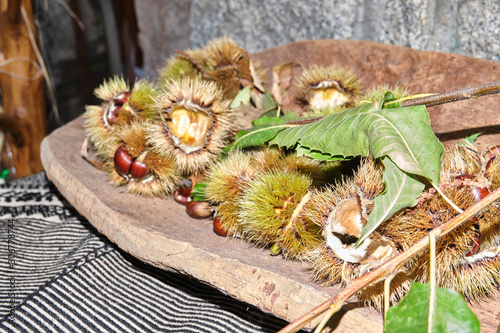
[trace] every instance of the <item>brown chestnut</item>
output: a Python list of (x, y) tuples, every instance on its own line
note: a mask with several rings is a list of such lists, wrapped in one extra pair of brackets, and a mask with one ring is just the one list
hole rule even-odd
[(133, 159), (125, 150), (121, 145), (116, 151), (114, 155), (114, 164), (116, 171), (120, 174), (125, 176), (129, 173), (133, 163)]
[(139, 181), (145, 178), (149, 175), (148, 170), (148, 168), (146, 164), (137, 160), (135, 160), (132, 164), (130, 171), (131, 176), (134, 180)]
[(112, 126), (117, 122), (119, 115), (121, 111), (121, 106), (118, 106), (114, 104), (111, 104), (106, 111), (105, 116), (108, 123)]
[(130, 94), (130, 92), (124, 92), (114, 97), (113, 102), (114, 104), (118, 106), (123, 106), (126, 102), (127, 104)]
[(212, 215), (213, 212), (209, 203), (210, 202), (204, 201), (191, 201), (186, 204), (186, 211), (188, 215), (192, 217), (197, 219), (201, 219), (206, 218)]
[(490, 192), (488, 188), (481, 188), (474, 186), (472, 186), (471, 191), (472, 194), (476, 201), (476, 202), (482, 199), (487, 196)]
[(500, 152), (500, 145), (498, 145), (491, 148), (487, 151), (487, 155), (489, 158), (489, 159), (486, 164), (486, 169), (487, 171), (496, 157)]
[(214, 216), (213, 221), (213, 229), (216, 234), (226, 237), (228, 235), (228, 231), (224, 228), (218, 216)]
[(460, 181), (468, 179), (469, 180), (474, 180), (476, 177), (472, 175), (468, 174), (463, 174), (459, 175), (453, 178), (459, 180), (460, 180)]
[(173, 192), (174, 200), (178, 203), (185, 205), (191, 201), (192, 201), (192, 198), (190, 197), (192, 190), (193, 189), (189, 187), (185, 187), (177, 190)]
[[(482, 188), (475, 186), (471, 185), (470, 187), (471, 189), (471, 193), (474, 198), (476, 202), (482, 199), (487, 196), (490, 192), (488, 188)], [(468, 174), (463, 174), (453, 178), (462, 181), (467, 179), (473, 181), (477, 178), (476, 177), (472, 175)], [(459, 187), (460, 188), (464, 186), (462, 183)]]

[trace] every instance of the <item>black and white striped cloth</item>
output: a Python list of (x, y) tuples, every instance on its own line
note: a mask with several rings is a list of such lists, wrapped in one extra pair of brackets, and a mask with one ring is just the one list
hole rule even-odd
[(157, 269), (141, 262), (121, 251), (100, 234), (59, 195), (57, 191), (46, 179), (44, 172), (0, 186), (0, 332), (274, 332), (284, 327), (287, 323), (246, 304), (233, 299), (208, 286), (180, 274)]

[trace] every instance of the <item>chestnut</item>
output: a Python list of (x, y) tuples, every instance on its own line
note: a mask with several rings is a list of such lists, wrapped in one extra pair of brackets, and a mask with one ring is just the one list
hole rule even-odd
[(192, 217), (197, 219), (201, 219), (206, 218), (212, 215), (213, 212), (209, 203), (210, 202), (204, 201), (191, 201), (186, 204), (186, 211), (188, 215)]
[(473, 197), (474, 197), (476, 202), (479, 201), (485, 197), (490, 193), (489, 189), (485, 187), (486, 188), (481, 188), (474, 186), (473, 185), (471, 190)]
[[(482, 188), (475, 186), (471, 185), (471, 193), (474, 198), (476, 202), (482, 199), (487, 196), (490, 192), (488, 188)], [(453, 178), (461, 181), (467, 179), (472, 181), (476, 179), (476, 177), (472, 175), (468, 174), (463, 174)], [(465, 185), (461, 185), (458, 187), (462, 187)]]
[(487, 171), (496, 157), (500, 152), (500, 144), (489, 149), (486, 154), (489, 158), (489, 159), (486, 164), (486, 169)]
[(221, 236), (225, 237), (229, 234), (228, 233), (227, 229), (224, 228), (218, 216), (214, 216), (213, 221), (213, 229), (215, 233)]
[(145, 178), (149, 175), (148, 170), (148, 168), (146, 164), (137, 160), (135, 160), (132, 164), (130, 171), (131, 176), (134, 180), (139, 181)]
[(191, 201), (192, 201), (192, 198), (190, 197), (192, 190), (193, 189), (189, 187), (185, 187), (177, 190), (173, 192), (174, 200), (178, 203), (185, 205)]
[(129, 173), (133, 163), (133, 159), (125, 150), (121, 145), (116, 151), (114, 155), (114, 164), (116, 171), (120, 174), (125, 176)]
[(113, 103), (113, 104), (110, 105), (106, 111), (105, 116), (107, 121), (110, 126), (112, 126), (117, 122), (119, 115), (121, 111), (121, 106), (118, 106)]
[(123, 92), (118, 95), (114, 97), (113, 101), (114, 105), (121, 106), (122, 106), (126, 103), (127, 103), (130, 96), (130, 92)]

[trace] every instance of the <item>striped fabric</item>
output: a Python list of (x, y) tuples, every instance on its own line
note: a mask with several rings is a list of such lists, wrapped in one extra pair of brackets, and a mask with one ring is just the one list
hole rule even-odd
[(100, 234), (59, 195), (46, 179), (44, 172), (0, 186), (0, 332), (274, 332), (285, 326), (286, 322), (229, 297), (214, 289), (190, 278), (176, 273), (160, 270), (143, 263), (121, 251)]

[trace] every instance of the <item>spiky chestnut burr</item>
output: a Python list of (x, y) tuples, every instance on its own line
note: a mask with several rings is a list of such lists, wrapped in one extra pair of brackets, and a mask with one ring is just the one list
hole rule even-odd
[(304, 252), (320, 242), (318, 226), (305, 222), (302, 215), (303, 209), (308, 203), (311, 195), (309, 191), (311, 180), (307, 175), (294, 172), (285, 172), (277, 170), (273, 170), (267, 173), (262, 174), (250, 183), (241, 196), (240, 207), (238, 218), (241, 225), (243, 238), (260, 246), (269, 246), (273, 245), (278, 246), (285, 259), (301, 259)]
[[(452, 289), (461, 293), (466, 299), (477, 300), (491, 294), (495, 287), (500, 282), (500, 278), (497, 273), (500, 264), (498, 259), (500, 226), (498, 205), (494, 204), (456, 230), (440, 238), (436, 245), (437, 284), (442, 287)], [(489, 194), (489, 182), (483, 175), (482, 159), (473, 146), (466, 147), (455, 145), (447, 148), (442, 160), (440, 183), (441, 191), (447, 196), (461, 209), (465, 209)], [(397, 242), (405, 249), (427, 235), (430, 230), (448, 221), (458, 214), (442, 197), (430, 190), (422, 195), (418, 205), (414, 208), (402, 210), (380, 227), (383, 233)], [(424, 252), (407, 266), (411, 273), (411, 278), (417, 281), (426, 282), (429, 276), (430, 257), (428, 252)]]
[(494, 146), (486, 151), (483, 155), (484, 155), (485, 165), (485, 175), (492, 184), (492, 191), (500, 187), (500, 146)]
[[(367, 220), (367, 215), (371, 210), (375, 196), (381, 193), (383, 189), (381, 170), (372, 160), (365, 159), (353, 177), (345, 179), (334, 186), (315, 191), (311, 203), (305, 210), (306, 219), (322, 227), (323, 242), (308, 253), (307, 258), (312, 265), (312, 273), (315, 280), (329, 285), (337, 283), (344, 285), (395, 256), (398, 252), (398, 245), (378, 231), (373, 232), (357, 249), (355, 245)], [(377, 281), (360, 292), (359, 296), (362, 301), (377, 308), (381, 308), (383, 297), (383, 281)], [(401, 298), (408, 289), (409, 281), (404, 271), (397, 273), (391, 283), (390, 295), (391, 302), (395, 302)]]
[(481, 172), (482, 166), (482, 160), (479, 152), (476, 147), (467, 143), (463, 145), (454, 144), (445, 146), (445, 153), (442, 158), (441, 162), (440, 185), (450, 184), (460, 176), (465, 175), (474, 175), (474, 177), (478, 176)]
[(296, 88), (297, 94), (297, 98), (307, 109), (318, 110), (332, 108), (338, 112), (342, 111), (342, 108), (346, 108), (355, 106), (355, 101), (361, 93), (362, 86), (353, 71), (332, 65), (327, 67), (313, 65), (302, 73)]
[[(163, 81), (163, 82), (167, 82), (171, 80), (177, 80), (188, 77), (188, 78), (192, 78), (201, 76), (200, 68), (196, 65), (198, 64), (202, 68), (207, 68), (208, 66), (207, 61), (203, 57), (201, 49), (187, 49), (183, 51), (183, 55), (179, 54), (174, 55), (168, 58), (164, 66), (160, 70), (159, 74)], [(192, 62), (196, 62), (196, 64)]]
[(263, 171), (255, 167), (252, 162), (253, 154), (240, 151), (233, 151), (224, 159), (214, 164), (207, 172), (207, 176), (205, 181), (207, 198), (209, 199), (217, 212), (217, 217), (222, 229), (224, 229), (229, 237), (236, 237), (241, 236), (242, 230), (241, 226), (238, 221), (237, 215), (240, 209), (239, 199), (244, 189), (248, 186), (249, 182)]
[[(482, 238), (478, 229), (484, 222), (484, 216), (479, 216), (476, 220), (472, 220), (448, 234), (440, 238), (436, 244), (436, 255), (437, 283), (440, 287), (453, 289), (459, 292), (468, 299), (473, 299), (483, 296), (492, 286), (483, 285), (478, 289), (483, 289), (482, 295), (472, 291), (464, 284), (468, 274), (474, 275), (473, 271), (464, 271), (469, 257), (477, 257), (481, 249), (474, 255), (470, 256), (471, 251), (475, 251), (478, 240)], [(401, 211), (381, 226), (382, 233), (399, 243), (404, 250), (427, 235), (429, 231), (448, 221), (458, 214), (449, 204), (438, 195), (433, 195), (419, 203), (416, 208)], [(407, 266), (412, 279), (419, 282), (428, 282), (430, 266), (430, 255), (426, 250)], [(476, 202), (469, 187), (462, 187), (454, 186), (440, 189), (463, 210)]]
[(252, 85), (253, 80), (251, 75), (250, 66), (250, 58), (248, 52), (242, 48), (233, 40), (226, 37), (223, 37), (210, 41), (206, 47), (201, 50), (210, 67), (206, 74), (209, 79), (213, 80), (219, 84), (222, 89), (224, 98), (232, 100), (237, 94), (242, 87)]
[(110, 182), (116, 186), (126, 185), (128, 191), (133, 194), (139, 194), (148, 197), (163, 197), (171, 192), (179, 186), (182, 177), (176, 167), (173, 159), (160, 156), (151, 150), (151, 147), (146, 140), (144, 129), (144, 122), (134, 121), (128, 124), (122, 124), (115, 129), (115, 134), (112, 146), (115, 151), (113, 160), (107, 162), (107, 166), (110, 172), (109, 177)]
[(302, 156), (298, 156), (295, 151), (286, 152), (273, 146), (271, 147), (264, 147), (254, 151), (254, 154), (252, 158), (252, 162), (257, 170), (264, 172), (270, 171), (276, 169), (285, 172), (296, 172), (308, 175), (313, 179), (313, 186), (318, 187), (326, 181), (325, 173), (321, 163), (315, 160)]
[(229, 102), (222, 97), (222, 93), (215, 83), (196, 79), (183, 79), (166, 82), (164, 89), (157, 98), (155, 106), (160, 122), (152, 123), (147, 126), (147, 138), (153, 149), (154, 153), (167, 159), (174, 158), (179, 169), (183, 174), (202, 173), (206, 167), (214, 162), (227, 144), (231, 131), (231, 123), (235, 113), (229, 109)]
[(106, 160), (112, 159), (114, 154), (114, 149), (108, 149), (112, 145), (113, 137), (113, 130), (117, 125), (122, 124), (129, 123), (137, 119), (144, 119), (149, 117), (152, 113), (150, 109), (156, 92), (155, 87), (150, 83), (144, 80), (137, 80), (131, 92), (123, 79), (116, 77), (105, 82), (95, 90), (95, 94), (105, 102), (99, 106), (96, 105), (86, 106), (85, 121), (86, 129), (90, 139), (96, 149), (96, 153), (101, 159)]
[[(105, 81), (97, 88), (94, 91), (95, 96), (100, 99), (104, 102), (109, 103), (120, 95), (130, 92), (130, 88), (127, 82), (121, 77), (116, 76)], [(122, 99), (120, 104), (122, 105), (127, 101)]]
[(393, 94), (396, 99), (400, 99), (409, 96), (411, 93), (407, 88), (397, 84), (393, 86), (385, 85), (380, 85), (373, 88), (367, 90), (362, 96), (358, 96), (358, 98), (355, 103), (358, 104), (365, 102), (370, 102), (372, 103), (380, 100), (384, 97), (385, 93), (389, 91)]

